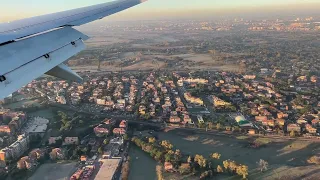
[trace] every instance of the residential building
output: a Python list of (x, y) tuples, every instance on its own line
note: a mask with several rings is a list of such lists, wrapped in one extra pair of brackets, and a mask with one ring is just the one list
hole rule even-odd
[(50, 155), (50, 159), (55, 160), (63, 160), (65, 158), (64, 153), (62, 150), (63, 149), (57, 148), (56, 148), (52, 149), (52, 151), (48, 154)]
[(114, 135), (115, 134), (123, 135), (126, 134), (126, 130), (123, 128), (114, 128), (113, 131)]
[(1, 125), (0, 128), (0, 133), (5, 133), (3, 134), (11, 135), (12, 132), (9, 126), (7, 125)]
[(20, 169), (31, 169), (33, 165), (32, 166), (32, 162), (30, 158), (28, 157), (30, 156), (24, 156), (26, 157), (22, 157), (17, 163), (17, 168)]
[(48, 141), (49, 145), (51, 145), (57, 143), (57, 141), (62, 140), (62, 137), (60, 136), (56, 137), (49, 137)]
[(301, 128), (299, 124), (288, 124), (287, 127), (287, 131), (289, 132), (293, 131), (297, 132), (301, 132)]
[(120, 128), (126, 128), (127, 126), (127, 121), (126, 120), (122, 120), (119, 125)]
[(1, 149), (0, 154), (0, 160), (5, 161), (5, 162), (8, 160), (15, 160), (17, 159), (29, 149), (29, 136), (25, 134), (18, 136), (18, 140), (14, 142), (14, 143), (9, 146), (5, 148)]
[(172, 171), (173, 170), (173, 166), (172, 163), (168, 162), (166, 162), (165, 161), (164, 166), (165, 171)]
[(204, 103), (200, 98), (194, 97), (189, 93), (184, 93), (184, 96), (187, 102), (188, 100), (188, 102), (196, 105), (200, 105), (203, 106)]
[(37, 160), (41, 159), (44, 155), (45, 154), (44, 151), (38, 148), (34, 149), (29, 153), (29, 155), (30, 159), (33, 160)]
[(68, 145), (77, 144), (75, 145), (79, 144), (79, 138), (77, 137), (66, 137), (64, 141), (65, 146), (66, 145)]
[(305, 127), (307, 132), (311, 134), (316, 134), (317, 133), (317, 129), (313, 127), (309, 124), (305, 124), (307, 125)]
[(94, 128), (94, 133), (95, 131), (96, 136), (100, 137), (106, 135), (110, 134), (109, 133), (109, 129), (103, 126), (104, 125), (100, 125)]
[(171, 115), (169, 121), (169, 122), (174, 123), (179, 123), (181, 121), (180, 117), (179, 117), (175, 115)]

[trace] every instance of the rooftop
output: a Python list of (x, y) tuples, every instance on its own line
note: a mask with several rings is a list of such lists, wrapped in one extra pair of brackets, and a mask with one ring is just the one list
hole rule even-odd
[(104, 180), (109, 179), (111, 180), (118, 167), (120, 160), (121, 159), (103, 159), (102, 161), (103, 163), (98, 173), (95, 178), (95, 180)]

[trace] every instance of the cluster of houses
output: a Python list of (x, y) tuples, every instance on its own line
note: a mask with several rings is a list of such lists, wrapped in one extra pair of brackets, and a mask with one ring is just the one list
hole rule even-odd
[(23, 124), (27, 122), (26, 114), (22, 112), (15, 112), (8, 109), (0, 109), (0, 124), (1, 122), (0, 129), (0, 133), (1, 137), (5, 136), (9, 136), (14, 135), (22, 128)]
[(17, 163), (17, 168), (20, 169), (26, 169), (31, 170), (36, 167), (39, 163), (38, 161), (44, 157), (45, 153), (45, 151), (41, 149), (37, 148), (38, 149), (33, 149), (28, 155), (21, 158), (20, 159)]
[(105, 121), (94, 128), (94, 133), (95, 131), (96, 136), (101, 137), (107, 136), (108, 135), (112, 132), (115, 135), (122, 135), (126, 134), (127, 126), (127, 121), (125, 120), (123, 120), (120, 122), (118, 127), (114, 127), (116, 126), (116, 122), (115, 120), (107, 119)]
[[(234, 105), (239, 107), (238, 111), (240, 111), (249, 117), (268, 132), (273, 132), (280, 129), (281, 132), (289, 132), (294, 131), (299, 133), (306, 132), (304, 133), (316, 134), (318, 125), (319, 115), (319, 103), (316, 97), (304, 95), (300, 96), (293, 90), (290, 92), (278, 91), (274, 83), (265, 80), (257, 79), (256, 75), (245, 75), (241, 76), (230, 73), (225, 73), (221, 72), (218, 77), (223, 77), (219, 79), (212, 78), (211, 84), (215, 85), (215, 91), (221, 93), (231, 101), (230, 103), (218, 97), (213, 96), (213, 105), (223, 107), (227, 105)], [(307, 81), (306, 77), (301, 76), (297, 78), (297, 84), (301, 81)], [(313, 83), (316, 82), (316, 78), (312, 76), (312, 80), (309, 81)], [(303, 112), (302, 116), (299, 116), (299, 112)], [(310, 108), (305, 111), (301, 111), (308, 107)]]
[(86, 97), (88, 101), (104, 107), (104, 110), (119, 110), (123, 111), (132, 112), (136, 100), (137, 88), (138, 80), (134, 76), (130, 76), (130, 78), (124, 76), (123, 75), (121, 79), (115, 76), (111, 77), (98, 77), (90, 80), (88, 84), (87, 88), (94, 88), (92, 92), (90, 92), (92, 96)]
[(159, 84), (161, 83), (155, 84), (155, 78), (152, 72), (143, 82), (141, 89), (140, 96), (141, 101), (140, 102), (141, 105), (140, 105), (138, 110), (139, 114), (143, 116), (147, 114), (151, 116), (151, 117), (155, 117), (156, 115), (156, 106), (159, 105), (160, 105), (160, 95), (158, 91), (158, 87), (162, 84)]

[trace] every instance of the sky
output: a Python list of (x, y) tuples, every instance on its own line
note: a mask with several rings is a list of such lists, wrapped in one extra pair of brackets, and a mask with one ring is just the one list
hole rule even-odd
[[(256, 11), (257, 12), (269, 10), (278, 11), (290, 11), (295, 8), (298, 10), (302, 10), (306, 11), (310, 8), (314, 10), (318, 9), (320, 6), (320, 0), (150, 0), (138, 6), (109, 18), (114, 19), (151, 19), (154, 17), (160, 18), (164, 16), (181, 16), (183, 15), (194, 16), (207, 14), (236, 13)], [(44, 14), (62, 11), (70, 9), (92, 5), (94, 4), (108, 2), (113, 0), (1, 0), (0, 13), (1, 11), (0, 21), (8, 21)]]

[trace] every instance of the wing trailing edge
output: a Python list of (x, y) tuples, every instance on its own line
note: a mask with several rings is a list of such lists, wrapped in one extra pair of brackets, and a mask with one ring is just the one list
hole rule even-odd
[(89, 38), (80, 32), (72, 28), (72, 26), (79, 26), (97, 20), (124, 10), (144, 2), (148, 0), (119, 0), (111, 2), (92, 6), (56, 13), (40, 16), (24, 19), (6, 23), (0, 23), (0, 99), (3, 99), (31, 81), (46, 73), (60, 78), (77, 81), (81, 81), (81, 77), (74, 73), (70, 68), (63, 64), (63, 62), (86, 48), (83, 42)]
[[(31, 81), (48, 72), (59, 77), (66, 78), (68, 79), (67, 75), (72, 75), (71, 79), (80, 80), (74, 77), (77, 76), (61, 64), (68, 59), (86, 48), (82, 39), (86, 39), (88, 37), (70, 27), (66, 27), (43, 34), (5, 45), (4, 47), (0, 48), (0, 73), (5, 76), (6, 80), (4, 82), (0, 82), (0, 99), (4, 98), (13, 92), (17, 90)], [(56, 75), (59, 71), (63, 74), (60, 76)], [(16, 63), (9, 63), (14, 62)]]

